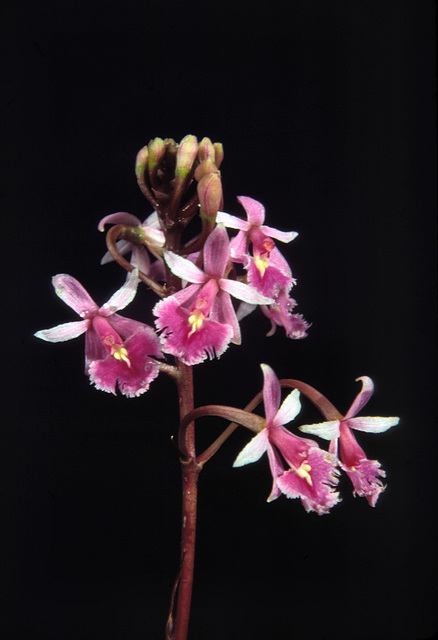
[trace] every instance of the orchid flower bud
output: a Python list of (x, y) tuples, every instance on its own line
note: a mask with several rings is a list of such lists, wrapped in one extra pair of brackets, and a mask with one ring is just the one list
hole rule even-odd
[(148, 146), (149, 152), (148, 164), (149, 172), (152, 172), (156, 166), (162, 159), (164, 155), (165, 151), (165, 145), (162, 139), (158, 137), (151, 141), (150, 141)]
[(198, 195), (201, 206), (201, 212), (209, 218), (215, 219), (217, 213), (221, 205), (222, 199), (222, 187), (220, 175), (217, 171), (216, 173), (209, 173), (203, 176), (198, 184)]
[(181, 178), (185, 178), (191, 169), (198, 153), (198, 145), (197, 138), (192, 135), (188, 135), (183, 138), (178, 146), (176, 157), (176, 164), (175, 175)]
[(149, 151), (147, 145), (139, 151), (137, 155), (136, 160), (135, 170), (137, 178), (143, 174), (148, 163)]
[(200, 163), (196, 169), (194, 176), (199, 183), (203, 177), (211, 173), (219, 173), (217, 166), (211, 158), (206, 158)]
[(213, 145), (210, 139), (205, 136), (199, 144), (198, 157), (201, 162), (209, 158), (214, 162), (215, 158), (215, 150)]
[(219, 168), (223, 160), (224, 156), (224, 152), (222, 143), (219, 143), (215, 142), (213, 146), (214, 146), (215, 154), (215, 163), (218, 168)]

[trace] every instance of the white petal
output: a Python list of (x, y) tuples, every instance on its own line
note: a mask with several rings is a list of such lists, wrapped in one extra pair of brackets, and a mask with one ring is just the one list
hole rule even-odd
[(250, 441), (242, 450), (237, 457), (232, 467), (239, 467), (257, 461), (263, 454), (266, 450), (268, 442), (268, 430), (265, 428), (254, 437)]
[(298, 235), (298, 233), (293, 231), (289, 232), (283, 232), (274, 228), (264, 225), (260, 226), (262, 232), (270, 238), (274, 238), (284, 243), (288, 243), (295, 239)]
[(256, 305), (251, 304), (243, 302), (239, 305), (239, 306), (236, 313), (237, 318), (239, 322), (244, 318), (253, 312), (257, 307)]
[(99, 315), (106, 317), (112, 315), (117, 311), (125, 308), (134, 298), (136, 294), (138, 285), (140, 281), (138, 275), (138, 269), (134, 269), (128, 276), (127, 279), (120, 289), (114, 293), (111, 297), (99, 310)]
[(232, 215), (228, 214), (224, 212), (218, 212), (216, 217), (216, 221), (223, 224), (229, 228), (237, 229), (246, 231), (250, 226), (247, 221)]
[(300, 398), (300, 394), (298, 390), (294, 389), (285, 399), (281, 405), (274, 419), (274, 425), (285, 425), (294, 419), (299, 412), (301, 408)]
[(220, 279), (219, 284), (220, 288), (239, 300), (252, 304), (261, 304), (266, 305), (274, 303), (274, 300), (263, 295), (248, 285), (237, 281), (225, 279)]
[(303, 432), (318, 436), (322, 438), (327, 440), (331, 440), (335, 438), (339, 438), (340, 432), (340, 422), (337, 420), (315, 424), (307, 425), (303, 425), (299, 427), (299, 430)]
[(357, 417), (346, 420), (348, 427), (361, 431), (372, 433), (380, 433), (385, 431), (391, 427), (396, 425), (400, 422), (398, 417)]
[(45, 330), (41, 330), (35, 333), (35, 337), (39, 338), (45, 341), (52, 342), (61, 342), (76, 338), (86, 332), (90, 323), (89, 319), (80, 321), (70, 322), (58, 325), (50, 329)]
[(172, 272), (179, 277), (189, 282), (197, 284), (203, 283), (208, 279), (205, 273), (189, 260), (170, 251), (166, 251), (164, 254), (164, 258)]

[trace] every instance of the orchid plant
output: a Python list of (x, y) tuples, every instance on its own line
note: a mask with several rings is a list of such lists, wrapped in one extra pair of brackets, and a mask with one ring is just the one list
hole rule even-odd
[[(246, 195), (238, 198), (247, 218), (224, 213), (220, 168), (223, 158), (223, 145), (188, 135), (178, 145), (174, 140), (155, 138), (137, 154), (136, 174), (139, 187), (154, 211), (143, 222), (125, 211), (107, 215), (97, 224), (100, 231), (111, 225), (106, 237), (108, 250), (101, 264), (114, 260), (128, 272), (125, 284), (100, 308), (75, 277), (61, 273), (52, 278), (56, 294), (82, 318), (35, 333), (39, 339), (59, 343), (85, 334), (85, 373), (96, 389), (133, 398), (144, 394), (157, 376), (163, 373), (173, 378), (178, 393), (180, 420), (177, 440), (181, 459), (183, 494), (181, 565), (172, 592), (166, 631), (166, 640), (187, 639), (194, 568), (198, 476), (203, 467), (240, 425), (253, 434), (233, 464), (237, 467), (257, 461), (266, 451), (272, 476), (272, 488), (267, 501), (275, 500), (281, 495), (300, 499), (305, 511), (325, 515), (341, 500), (336, 488), (342, 471), (351, 479), (354, 494), (364, 498), (374, 507), (383, 488), (385, 473), (376, 460), (369, 460), (353, 435), (353, 430), (378, 434), (399, 423), (399, 417), (357, 417), (374, 392), (373, 382), (367, 377), (358, 378), (363, 387), (344, 416), (326, 397), (309, 385), (296, 379), (279, 380), (270, 365), (262, 363), (263, 387), (244, 409), (220, 405), (194, 406), (193, 367), (223, 355), (231, 343), (241, 345), (240, 321), (258, 307), (270, 322), (269, 337), (281, 326), (289, 339), (304, 339), (310, 326), (295, 310), (297, 302), (289, 296), (295, 283), (289, 264), (275, 243), (291, 243), (298, 233), (291, 231), (281, 231), (266, 225), (264, 205)], [(159, 297), (152, 310), (156, 327), (119, 315), (134, 298), (141, 282)], [(303, 432), (330, 442), (325, 450), (316, 441), (293, 433), (287, 426), (299, 414), (302, 395), (317, 407), (325, 422), (298, 427)], [(219, 437), (203, 452), (196, 450), (195, 425), (205, 416), (216, 416), (230, 422)], [(265, 418), (253, 412), (263, 401)], [(282, 387), (291, 390), (281, 402)], [(229, 228), (238, 232), (230, 239)]]

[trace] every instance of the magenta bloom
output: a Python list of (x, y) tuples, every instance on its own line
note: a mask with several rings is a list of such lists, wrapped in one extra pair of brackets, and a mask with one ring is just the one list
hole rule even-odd
[[(222, 223), (226, 226), (240, 231), (230, 244), (230, 254), (233, 261), (242, 263), (248, 271), (248, 283), (266, 296), (275, 297), (280, 290), (289, 290), (294, 282), (288, 263), (276, 247), (272, 238), (288, 243), (298, 235), (296, 232), (282, 232), (274, 228), (264, 225), (265, 209), (261, 203), (244, 195), (237, 198), (247, 212), (247, 221), (223, 212), (218, 212), (217, 221)], [(248, 253), (250, 243), (252, 247), (252, 254)]]
[[(267, 364), (262, 364), (264, 379), (263, 393), (266, 421), (265, 427), (245, 446), (236, 459), (233, 466), (242, 466), (258, 460), (266, 450), (273, 479), (273, 485), (268, 501), (274, 500), (282, 493), (291, 498), (300, 498), (306, 511), (314, 511), (321, 515), (328, 513), (329, 509), (339, 502), (339, 494), (332, 489), (338, 483), (337, 460), (335, 456), (321, 449), (314, 441), (295, 436), (283, 426), (296, 417), (300, 409), (299, 392), (293, 389), (280, 406), (281, 390), (279, 382), (273, 370)], [(284, 468), (283, 459), (287, 465), (287, 469)]]
[[(249, 197), (241, 196), (237, 198), (247, 212), (247, 221), (223, 212), (218, 212), (217, 219), (226, 226), (240, 231), (230, 244), (230, 251), (231, 257), (234, 262), (242, 263), (247, 271), (249, 284), (264, 295), (272, 297), (274, 302), (267, 306), (262, 306), (262, 311), (271, 320), (271, 328), (267, 335), (271, 336), (275, 333), (277, 326), (283, 326), (288, 338), (299, 339), (306, 337), (309, 325), (300, 314), (292, 314), (292, 310), (297, 304), (295, 300), (289, 297), (289, 292), (292, 286), (296, 283), (292, 276), (290, 266), (275, 245), (274, 239), (287, 243), (293, 240), (298, 234), (294, 232), (282, 232), (274, 228), (264, 225), (265, 209), (261, 203)], [(253, 311), (255, 307), (247, 304), (241, 304), (238, 314), (240, 320)]]
[(399, 423), (399, 417), (355, 417), (368, 401), (374, 392), (374, 386), (372, 381), (369, 377), (363, 376), (355, 379), (362, 382), (362, 388), (344, 417), (340, 420), (328, 421), (320, 424), (306, 425), (300, 426), (301, 431), (319, 436), (330, 441), (329, 449), (334, 455), (338, 455), (338, 445), (340, 454), (341, 468), (347, 473), (354, 487), (353, 493), (366, 498), (369, 504), (374, 507), (380, 494), (385, 488), (381, 481), (386, 475), (380, 464), (377, 460), (369, 460), (353, 434), (352, 429), (372, 433), (380, 433)]
[(79, 282), (74, 278), (65, 274), (60, 274), (53, 277), (52, 282), (56, 293), (62, 300), (79, 314), (82, 320), (59, 325), (50, 329), (38, 331), (35, 336), (49, 342), (61, 342), (86, 334), (85, 361), (85, 372), (97, 389), (116, 394), (116, 383), (121, 392), (128, 397), (138, 396), (148, 390), (150, 383), (158, 374), (158, 364), (149, 356), (162, 357), (159, 341), (153, 329), (143, 323), (120, 316), (115, 312), (126, 307), (134, 299), (139, 281), (136, 269), (135, 270), (129, 274), (126, 282), (110, 299), (106, 304), (99, 308)]
[(245, 284), (225, 278), (229, 259), (229, 241), (224, 225), (218, 225), (210, 235), (204, 246), (204, 272), (189, 260), (170, 252), (165, 252), (164, 257), (172, 272), (184, 280), (192, 284), (156, 304), (152, 312), (157, 316), (156, 325), (162, 332), (163, 350), (181, 359), (185, 364), (192, 365), (197, 364), (209, 357), (220, 356), (227, 348), (230, 342), (240, 345), (241, 339), (239, 326), (230, 295), (252, 304), (267, 304), (273, 301)]
[[(126, 212), (119, 212), (105, 216), (99, 222), (98, 227), (99, 231), (104, 231), (105, 224), (124, 224), (136, 227), (140, 227), (144, 241), (149, 250), (158, 260), (151, 262), (149, 254), (145, 246), (133, 243), (126, 240), (120, 240), (116, 243), (118, 251), (121, 255), (125, 255), (131, 251), (130, 263), (141, 271), (155, 280), (165, 280), (165, 273), (161, 253), (165, 243), (165, 237), (160, 225), (158, 218), (157, 213), (153, 212), (143, 223), (135, 216)], [(101, 259), (101, 264), (105, 264), (114, 260), (109, 251)]]

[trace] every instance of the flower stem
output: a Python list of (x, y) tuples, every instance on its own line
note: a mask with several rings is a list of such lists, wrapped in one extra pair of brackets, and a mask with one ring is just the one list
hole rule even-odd
[[(182, 522), (181, 545), (181, 566), (177, 588), (177, 606), (172, 639), (177, 640), (186, 640), (188, 629), (192, 593), (195, 551), (197, 500), (197, 485), (198, 477), (202, 467), (196, 460), (194, 422), (187, 427), (187, 450), (188, 458), (181, 458), (182, 478)], [(193, 392), (193, 375), (192, 368), (178, 361), (178, 367), (181, 374), (177, 381), (180, 415), (181, 419), (192, 410), (194, 405)]]

